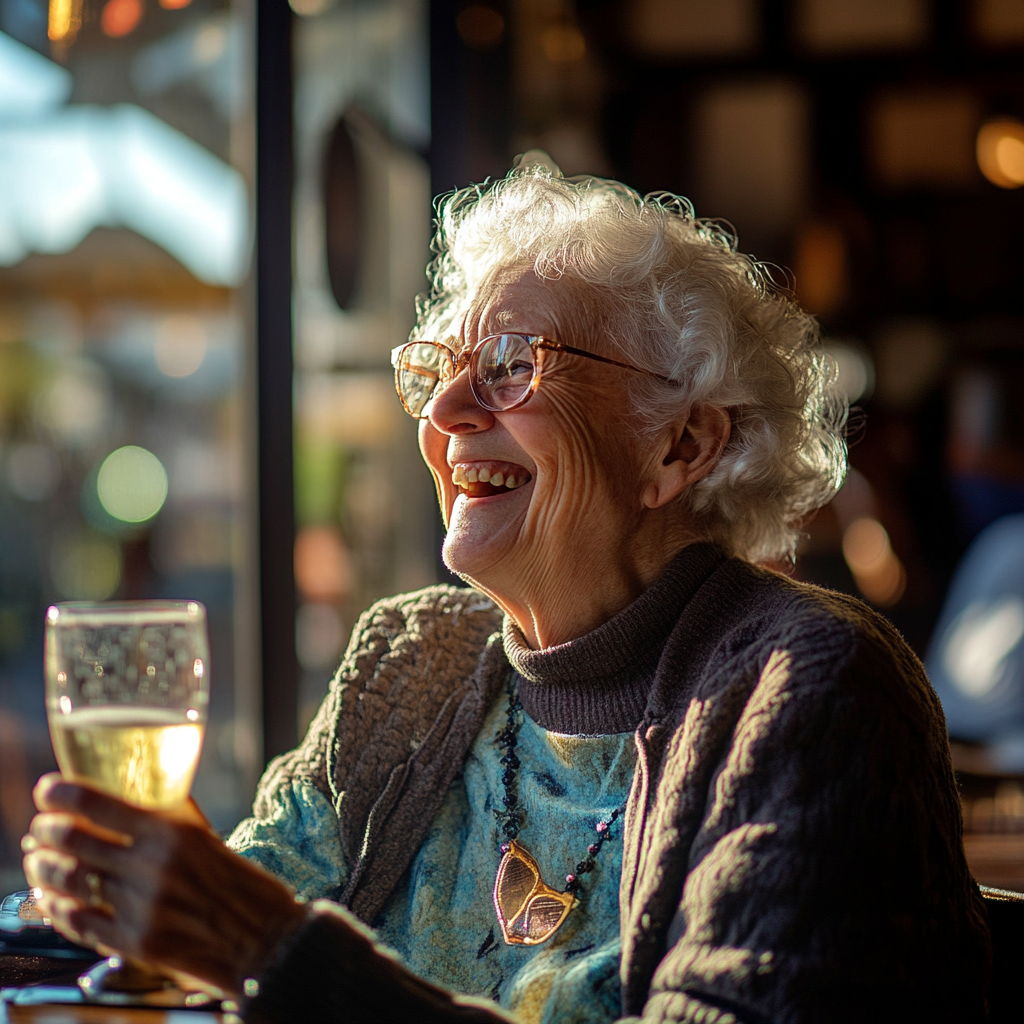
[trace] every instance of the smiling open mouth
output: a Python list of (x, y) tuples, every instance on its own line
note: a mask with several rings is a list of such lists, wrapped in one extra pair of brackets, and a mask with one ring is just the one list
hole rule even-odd
[(487, 497), (513, 490), (529, 482), (532, 475), (522, 467), (512, 463), (502, 462), (476, 461), (471, 463), (456, 463), (452, 471), (452, 480), (462, 494), (472, 498)]

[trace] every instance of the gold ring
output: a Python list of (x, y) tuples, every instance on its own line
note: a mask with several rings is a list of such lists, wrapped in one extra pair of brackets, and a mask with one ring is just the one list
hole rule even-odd
[(96, 908), (102, 908), (107, 906), (106, 902), (103, 897), (102, 888), (102, 879), (99, 873), (90, 870), (85, 877), (86, 884), (89, 890), (89, 898), (88, 902), (89, 906)]

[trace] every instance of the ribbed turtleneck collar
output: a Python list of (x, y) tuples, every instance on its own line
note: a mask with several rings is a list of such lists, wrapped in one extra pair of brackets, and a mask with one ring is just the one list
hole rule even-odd
[(721, 551), (709, 543), (688, 546), (671, 561), (657, 581), (629, 605), (592, 632), (566, 643), (540, 650), (530, 649), (516, 623), (506, 616), (504, 627), (504, 649), (510, 663), (519, 676), (519, 698), (526, 713), (543, 728), (556, 732), (577, 735), (594, 735), (635, 730), (643, 718), (650, 688), (662, 650), (683, 609), (700, 586), (725, 559)]

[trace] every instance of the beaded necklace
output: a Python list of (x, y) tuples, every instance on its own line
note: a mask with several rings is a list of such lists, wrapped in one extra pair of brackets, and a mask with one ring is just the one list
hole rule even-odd
[(545, 885), (535, 858), (517, 841), (522, 820), (518, 805), (518, 771), (521, 765), (516, 750), (522, 723), (522, 704), (518, 701), (513, 673), (506, 684), (509, 700), (506, 724), (494, 739), (505, 755), (501, 758), (504, 810), (494, 812), (506, 841), (500, 845), (502, 857), (497, 870), (493, 892), (494, 905), (504, 940), (507, 944), (535, 945), (545, 942), (556, 932), (577, 902), (577, 895), (581, 887), (580, 876), (595, 870), (597, 856), (605, 842), (613, 838), (611, 827), (625, 809), (619, 807), (606, 819), (596, 823), (597, 839), (587, 847), (587, 854), (566, 877), (566, 889), (559, 891)]

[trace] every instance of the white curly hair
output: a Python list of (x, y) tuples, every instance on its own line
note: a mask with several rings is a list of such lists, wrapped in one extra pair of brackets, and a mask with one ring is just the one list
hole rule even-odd
[(736, 250), (735, 234), (720, 222), (696, 219), (690, 201), (664, 192), (643, 196), (619, 182), (591, 177), (565, 178), (545, 154), (534, 151), (521, 158), (505, 179), (462, 189), (439, 198), (428, 291), (417, 299), (417, 319), (411, 338), (439, 337), (485, 277), (499, 266), (531, 265), (540, 278), (574, 280), (588, 291), (584, 316), (627, 360), (679, 381), (682, 387), (668, 387), (641, 374), (627, 374), (641, 432), (684, 417), (693, 405), (705, 403), (730, 410), (732, 434), (714, 471), (687, 490), (680, 500), (710, 537), (731, 553), (755, 562), (792, 560), (802, 519), (832, 498), (845, 479), (847, 403), (834, 362), (820, 350), (817, 322), (774, 284), (769, 268)]

